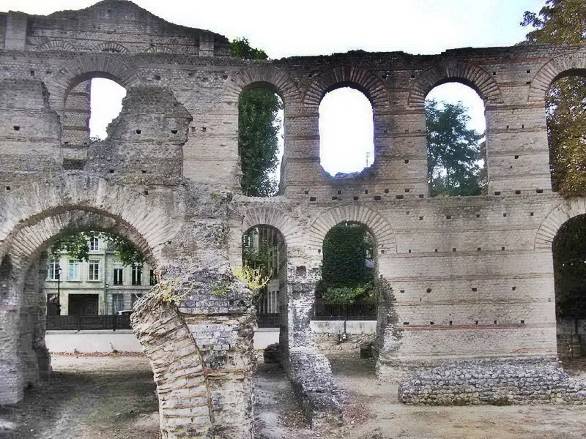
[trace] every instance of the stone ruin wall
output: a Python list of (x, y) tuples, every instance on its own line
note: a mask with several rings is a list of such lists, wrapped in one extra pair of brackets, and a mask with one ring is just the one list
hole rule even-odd
[[(500, 401), (505, 391), (515, 403), (526, 401), (527, 382), (510, 378), (527, 362), (537, 378), (546, 375), (557, 359), (555, 308), (551, 243), (562, 223), (586, 212), (586, 199), (565, 200), (551, 191), (544, 106), (545, 90), (557, 76), (586, 71), (586, 47), (521, 46), (500, 48), (450, 50), (439, 55), (364, 52), (252, 62), (228, 57), (227, 39), (214, 33), (171, 25), (128, 2), (107, 0), (81, 11), (63, 12), (44, 17), (14, 13), (0, 14), (0, 234), (0, 314), (0, 403), (16, 403), (28, 383), (35, 383), (49, 367), (42, 337), (43, 301), (35, 297), (42, 283), (43, 251), (59, 234), (88, 228), (113, 231), (133, 240), (156, 266), (162, 283), (139, 306), (132, 321), (152, 364), (159, 393), (163, 437), (250, 437), (252, 426), (252, 340), (254, 313), (248, 291), (231, 275), (231, 268), (241, 264), (241, 235), (253, 225), (274, 225), (285, 237), (287, 252), (287, 292), (281, 332), (285, 366), (314, 426), (340, 414), (329, 363), (317, 349), (309, 328), (314, 288), (319, 276), (322, 240), (331, 227), (344, 220), (366, 223), (376, 240), (378, 272), (394, 288), (388, 315), (379, 322), (377, 373), (383, 379), (416, 367), (438, 367), (456, 378), (439, 383), (433, 368), (403, 381), (401, 397), (407, 402), (446, 403), (461, 400), (462, 386), (475, 386), (467, 376), (481, 377), (498, 367), (492, 386), (506, 391), (472, 390), (469, 402)], [(486, 103), (488, 195), (474, 197), (430, 198), (426, 181), (425, 96), (435, 85), (454, 80), (472, 86)], [(280, 196), (262, 199), (239, 195), (238, 100), (241, 91), (256, 84), (271, 86), (285, 103), (285, 148)], [(352, 86), (365, 93), (373, 105), (375, 164), (352, 179), (333, 179), (319, 165), (318, 107), (323, 94), (339, 86)], [(86, 122), (89, 108), (88, 80), (94, 77), (112, 78), (128, 90), (120, 116), (110, 125), (107, 140), (89, 142)], [(560, 373), (552, 385), (567, 389), (562, 399), (584, 402), (584, 393)], [(178, 309), (155, 298), (167, 293), (184, 298)]]

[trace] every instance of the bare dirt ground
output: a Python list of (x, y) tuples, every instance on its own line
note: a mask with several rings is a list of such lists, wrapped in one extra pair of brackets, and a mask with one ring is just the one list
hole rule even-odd
[[(376, 382), (372, 361), (342, 358), (331, 360), (344, 405), (345, 424), (315, 431), (310, 430), (294, 397), (291, 388), (279, 366), (259, 364), (255, 387), (256, 439), (332, 439), (349, 438), (372, 439), (411, 438), (499, 438), (584, 438), (586, 434), (586, 406), (554, 405), (516, 406), (436, 407), (406, 406), (397, 402), (397, 385)], [(0, 409), (0, 439), (128, 439), (132, 438), (149, 439), (159, 438), (157, 404), (154, 384), (147, 360), (142, 356), (83, 356), (53, 355), (54, 374), (48, 383), (27, 391), (25, 400), (15, 407)], [(566, 367), (571, 373), (586, 378), (586, 360), (572, 362)]]

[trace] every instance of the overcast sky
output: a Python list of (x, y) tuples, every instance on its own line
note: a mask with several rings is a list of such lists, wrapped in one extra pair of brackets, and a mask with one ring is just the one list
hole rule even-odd
[[(364, 0), (360, 2), (345, 0), (328, 1), (308, 0), (271, 1), (267, 0), (226, 0), (213, 2), (192, 0), (135, 0), (136, 4), (173, 23), (215, 31), (230, 38), (247, 37), (252, 45), (263, 49), (273, 58), (297, 55), (319, 55), (358, 49), (370, 51), (402, 51), (415, 54), (435, 54), (451, 48), (474, 47), (509, 46), (522, 40), (527, 31), (519, 25), (525, 10), (539, 11), (545, 0)], [(328, 114), (320, 126), (322, 138), (332, 142), (322, 146), (322, 164), (331, 174), (337, 171), (350, 172), (362, 168), (371, 149), (372, 128), (363, 123), (351, 124), (352, 121), (371, 117), (370, 109), (362, 104), (365, 100), (348, 90), (340, 90), (339, 99), (323, 103), (320, 113), (324, 113), (327, 104)], [(79, 9), (95, 4), (96, 0), (0, 0), (0, 11), (16, 10), (34, 14), (46, 14), (65, 9)], [(461, 101), (470, 108), (471, 127), (484, 132), (483, 102), (470, 90), (455, 84), (447, 84), (432, 91), (434, 98), (454, 102)], [(94, 102), (95, 108), (105, 108), (92, 118), (94, 135), (104, 135), (103, 127), (119, 110), (119, 100), (122, 93), (96, 82), (93, 95), (102, 97), (102, 103)], [(356, 126), (357, 132), (349, 136), (348, 126)]]

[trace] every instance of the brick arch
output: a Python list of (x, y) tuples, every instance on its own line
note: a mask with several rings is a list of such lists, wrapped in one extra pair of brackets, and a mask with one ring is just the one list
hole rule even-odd
[(239, 96), (243, 91), (256, 85), (266, 86), (274, 90), (283, 100), (286, 106), (300, 101), (300, 93), (295, 82), (286, 72), (276, 67), (266, 64), (261, 65), (252, 65), (241, 70), (234, 74), (227, 88), (226, 97), (230, 102), (238, 102)]
[(39, 220), (19, 229), (11, 240), (10, 253), (14, 266), (24, 269), (20, 271), (24, 275), (29, 264), (38, 256), (40, 251), (47, 248), (50, 243), (64, 234), (90, 230), (97, 231), (111, 232), (124, 237), (133, 243), (151, 265), (157, 266), (157, 261), (148, 243), (135, 228), (131, 226), (119, 217), (111, 215), (107, 212), (90, 210), (81, 207), (63, 206), (61, 208), (39, 216)]
[(134, 190), (110, 183), (101, 178), (76, 175), (55, 179), (50, 183), (34, 183), (15, 190), (7, 197), (2, 210), (2, 218), (0, 222), (0, 258), (8, 253), (23, 256), (34, 254), (48, 239), (72, 226), (95, 225), (102, 229), (111, 229), (122, 233), (138, 245), (141, 250), (159, 264), (163, 261), (162, 246), (176, 235), (180, 225), (171, 221), (166, 208), (150, 201), (147, 197)]
[(100, 77), (113, 80), (122, 86), (128, 88), (139, 83), (135, 66), (128, 62), (128, 58), (123, 57), (118, 54), (102, 53), (93, 53), (89, 54), (80, 54), (71, 59), (67, 66), (60, 70), (58, 75), (53, 82), (47, 84), (50, 94), (51, 107), (59, 112), (63, 110), (67, 95), (72, 88), (83, 82), (96, 77)]
[(573, 72), (580, 71), (582, 75), (586, 75), (586, 54), (580, 53), (578, 54), (559, 56), (552, 59), (542, 66), (535, 75), (531, 83), (528, 99), (529, 103), (540, 103), (544, 101), (547, 90), (554, 81), (565, 74), (572, 74)]
[(65, 41), (52, 40), (34, 47), (34, 50), (43, 51), (75, 51), (76, 49), (69, 42)]
[(349, 221), (361, 223), (368, 227), (370, 231), (373, 235), (378, 249), (396, 252), (396, 241), (395, 234), (390, 224), (377, 212), (361, 205), (347, 205), (347, 206), (332, 208), (324, 212), (316, 218), (310, 227), (308, 245), (317, 248), (321, 248), (325, 237), (329, 230), (336, 225), (345, 221)]
[(326, 93), (337, 88), (348, 86), (356, 89), (365, 94), (370, 101), (374, 111), (389, 107), (390, 103), (390, 99), (388, 91), (383, 81), (371, 72), (355, 66), (348, 65), (338, 67), (321, 73), (313, 79), (303, 98), (303, 102), (306, 107), (317, 109)]
[(120, 53), (127, 53), (130, 51), (126, 47), (118, 43), (114, 42), (103, 42), (98, 44), (93, 47), (93, 51), (97, 52)]
[(254, 226), (263, 225), (268, 225), (273, 227), (280, 231), (283, 236), (288, 247), (302, 246), (304, 242), (303, 235), (301, 228), (292, 220), (287, 212), (273, 207), (264, 206), (247, 209), (244, 213), (242, 224), (240, 231), (240, 236)]
[(559, 230), (568, 220), (580, 215), (586, 214), (586, 199), (582, 198), (576, 198), (574, 199), (566, 200), (551, 210), (547, 216), (542, 222), (535, 236), (534, 249), (550, 249), (551, 251), (553, 241)]
[(425, 104), (425, 99), (428, 93), (435, 87), (444, 83), (451, 82), (459, 82), (474, 89), (486, 104), (497, 103), (502, 103), (502, 98), (500, 89), (493, 76), (480, 67), (472, 64), (457, 62), (446, 62), (439, 66), (431, 68), (421, 73), (416, 79), (410, 89), (408, 102), (410, 107), (423, 108)]

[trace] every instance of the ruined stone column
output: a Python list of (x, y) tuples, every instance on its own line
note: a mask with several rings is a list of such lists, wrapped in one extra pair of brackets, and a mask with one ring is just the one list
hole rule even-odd
[(206, 438), (212, 427), (212, 423), (209, 391), (207, 386), (202, 356), (186, 324), (174, 304), (162, 301), (160, 293), (170, 286), (158, 285), (148, 297), (138, 302), (131, 317), (132, 327), (152, 365), (159, 401), (160, 428), (163, 439), (188, 438)]
[(252, 438), (252, 376), (254, 369), (253, 333), (254, 315), (252, 310), (249, 291), (228, 274), (222, 276), (215, 272), (205, 270), (185, 276), (176, 276), (155, 286), (149, 295), (137, 304), (132, 317), (133, 328), (152, 363), (159, 399), (162, 438), (201, 438), (205, 437), (247, 439)]
[(302, 405), (305, 414), (313, 427), (317, 427), (324, 422), (338, 422), (341, 418), (341, 410), (337, 395), (329, 360), (319, 352), (313, 339), (310, 324), (315, 298), (315, 288), (320, 275), (319, 268), (308, 271), (306, 266), (289, 264), (288, 271), (288, 322), (287, 345), (288, 350), (283, 352), (285, 366), (295, 391)]

